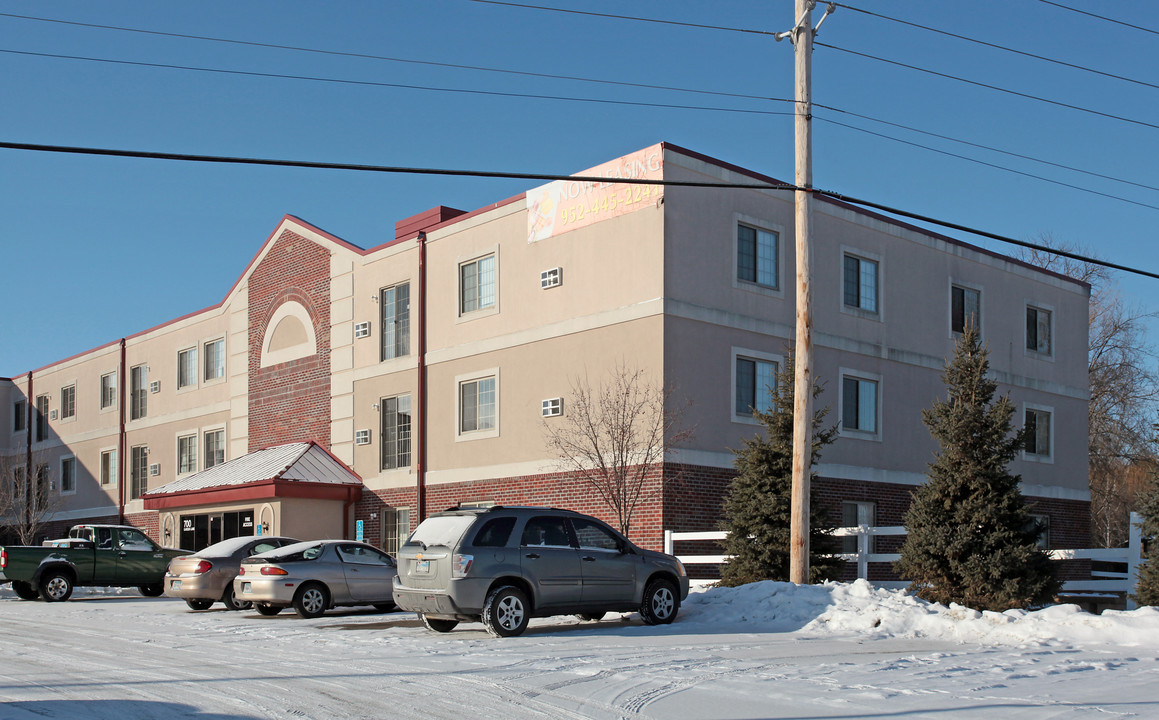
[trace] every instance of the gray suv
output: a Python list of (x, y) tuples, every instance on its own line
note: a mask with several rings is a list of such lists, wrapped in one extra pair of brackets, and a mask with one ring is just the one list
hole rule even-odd
[(639, 612), (646, 624), (671, 623), (689, 590), (688, 576), (679, 560), (667, 554), (641, 549), (603, 522), (576, 512), (551, 508), (498, 506), (489, 508), (458, 509), (434, 514), (421, 523), (397, 554), (398, 574), (392, 595), (399, 609), (417, 612), (427, 629), (447, 633), (461, 621), (483, 622), (490, 634), (503, 637), (520, 635), (526, 628), (530, 618), (574, 613), (586, 620), (598, 620), (607, 612)]

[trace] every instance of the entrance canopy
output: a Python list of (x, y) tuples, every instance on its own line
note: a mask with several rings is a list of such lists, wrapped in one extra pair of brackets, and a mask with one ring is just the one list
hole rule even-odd
[(288, 444), (255, 451), (149, 491), (142, 496), (146, 510), (165, 510), (198, 506), (260, 501), (287, 498), (355, 502), (360, 498), (363, 487), (362, 479), (348, 467), (315, 442)]

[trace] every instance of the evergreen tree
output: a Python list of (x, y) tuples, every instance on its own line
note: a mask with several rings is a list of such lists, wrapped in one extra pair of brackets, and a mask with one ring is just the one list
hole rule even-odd
[[(745, 440), (743, 449), (734, 450), (737, 475), (732, 481), (724, 503), (725, 520), (720, 528), (729, 532), (724, 544), (724, 552), (732, 557), (723, 567), (720, 585), (735, 586), (762, 580), (788, 581), (790, 564), (790, 515), (791, 511), (794, 372), (792, 363), (788, 361), (776, 376), (776, 387), (769, 390), (771, 405), (768, 411), (754, 410), (754, 417), (764, 425), (764, 433)], [(835, 578), (841, 567), (841, 561), (825, 555), (836, 550), (823, 513), (810, 502), (810, 582), (818, 582)], [(822, 422), (829, 408), (815, 411), (812, 421), (813, 439), (810, 466), (819, 460), (821, 447), (832, 442), (836, 428), (822, 429)], [(812, 391), (815, 399), (821, 388), (815, 384)]]
[(988, 350), (982, 347), (977, 330), (968, 326), (955, 347), (955, 355), (942, 374), (948, 397), (923, 412), (923, 420), (941, 447), (930, 467), (929, 481), (916, 490), (904, 520), (908, 535), (895, 568), (921, 598), (942, 603), (955, 602), (975, 609), (1000, 611), (1049, 601), (1060, 588), (1047, 554), (1035, 545), (1043, 530), (1031, 519), (1019, 487), (1020, 477), (1010, 475), (1006, 468), (1022, 446), (1024, 431), (1012, 431), (1013, 406), (1007, 395), (994, 400), (997, 383), (988, 377)]
[(1159, 605), (1159, 476), (1152, 474), (1147, 486), (1141, 495), (1139, 511), (1143, 518), (1141, 529), (1144, 537), (1149, 538), (1144, 555), (1144, 562), (1140, 565), (1138, 581), (1134, 598), (1140, 605)]

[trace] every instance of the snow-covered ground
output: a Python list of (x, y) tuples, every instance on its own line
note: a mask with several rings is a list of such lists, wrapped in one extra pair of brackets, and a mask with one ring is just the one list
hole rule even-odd
[(133, 591), (78, 590), (70, 603), (19, 602), (7, 587), (0, 588), (0, 718), (164, 718), (782, 718), (1159, 718), (1159, 610), (1152, 608), (1094, 616), (1067, 605), (1034, 612), (983, 613), (923, 603), (896, 591), (876, 590), (863, 582), (803, 587), (767, 582), (734, 589), (718, 588), (693, 592), (673, 625), (647, 628), (633, 615), (584, 624), (570, 618), (537, 619), (522, 638), (494, 639), (478, 625), (465, 624), (445, 635), (428, 632), (410, 615), (357, 609), (332, 612), (317, 620), (302, 620), (289, 611), (272, 618), (222, 609), (192, 613), (181, 600), (141, 598)]

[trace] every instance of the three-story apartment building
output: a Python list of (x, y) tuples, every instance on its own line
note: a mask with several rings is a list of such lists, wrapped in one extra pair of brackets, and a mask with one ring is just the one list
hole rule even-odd
[[(659, 547), (663, 530), (715, 530), (732, 466), (732, 449), (759, 430), (749, 408), (767, 403), (767, 385), (790, 352), (794, 320), (793, 197), (786, 191), (558, 181), (469, 213), (440, 207), (397, 223), (395, 237), (366, 251), (288, 215), (282, 220), (220, 304), (0, 383), (0, 449), (13, 473), (44, 467), (60, 498), (59, 523), (124, 518), (171, 544), (202, 544), (231, 534), (354, 535), (391, 549), (424, 514), (460, 503), (543, 504), (611, 516), (592, 489), (564, 472), (546, 450), (542, 424), (563, 421), (570, 387), (581, 376), (596, 386), (625, 364), (674, 389), (696, 434), (652, 474), (653, 498), (636, 516), (631, 535), (645, 546)], [(839, 438), (824, 450), (813, 492), (837, 524), (897, 524), (935, 449), (920, 413), (945, 392), (940, 375), (964, 324), (976, 322), (990, 350), (992, 373), (1017, 406), (1016, 423), (1034, 428), (1013, 467), (1055, 547), (1083, 547), (1088, 535), (1086, 346), (1089, 286), (1016, 260), (838, 202), (820, 199), (814, 204), (814, 367)], [(658, 144), (580, 174), (586, 176), (751, 184), (772, 179), (669, 144)], [(289, 443), (315, 443), (272, 471), (261, 452)]]

